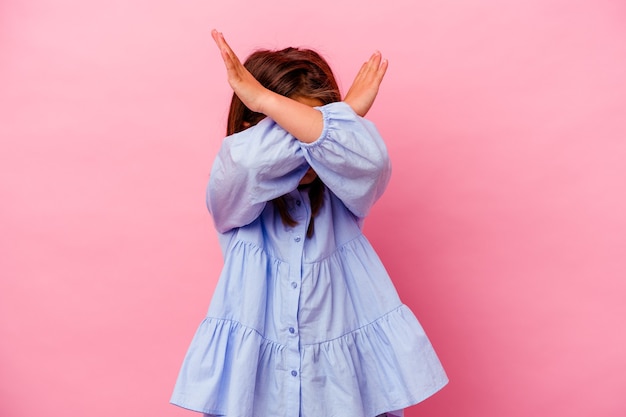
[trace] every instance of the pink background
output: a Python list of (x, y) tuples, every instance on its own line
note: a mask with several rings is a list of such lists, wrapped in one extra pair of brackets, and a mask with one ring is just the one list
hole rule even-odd
[(205, 312), (221, 264), (216, 235), (204, 205), (204, 186), (224, 129), (229, 93), (224, 70), (208, 33), (213, 26), (223, 30), (242, 57), (257, 47), (310, 46), (322, 52), (332, 64), (345, 92), (361, 62), (376, 48), (390, 60), (390, 70), (370, 116), (386, 138), (394, 164), (393, 181), (366, 224), (366, 232), (386, 264), (404, 301), (418, 314), (452, 379), (444, 391), (407, 411), (407, 416), (519, 417), (526, 416), (626, 416), (626, 4), (621, 0), (554, 0), (298, 1), (276, 0), (233, 2), (154, 0), (4, 0), (0, 5), (0, 413), (1, 417), (62, 416), (195, 416), (167, 403), (185, 349)]

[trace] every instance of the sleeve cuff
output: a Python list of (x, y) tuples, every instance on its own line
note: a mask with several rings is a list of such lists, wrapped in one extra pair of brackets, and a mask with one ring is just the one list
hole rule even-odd
[(321, 134), (315, 141), (308, 143), (301, 142), (300, 145), (306, 148), (310, 148), (318, 146), (323, 143), (325, 139), (329, 136), (329, 132), (335, 119), (353, 119), (358, 117), (347, 103), (341, 101), (331, 103), (314, 108), (321, 112), (323, 117), (323, 128)]

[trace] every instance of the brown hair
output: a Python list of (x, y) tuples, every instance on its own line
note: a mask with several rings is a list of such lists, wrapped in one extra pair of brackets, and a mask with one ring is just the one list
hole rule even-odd
[[(323, 104), (340, 101), (341, 97), (338, 86), (331, 69), (327, 62), (316, 52), (309, 49), (288, 48), (276, 51), (264, 50), (258, 50), (247, 58), (244, 65), (259, 82), (266, 88), (281, 95), (292, 98), (303, 97), (319, 100)], [(252, 111), (245, 106), (234, 93), (230, 105), (227, 128), (227, 135), (234, 134), (258, 123), (265, 115)], [(324, 186), (320, 179), (316, 178), (308, 187), (308, 192), (311, 205), (311, 219), (307, 232), (307, 237), (312, 237), (314, 230), (314, 219), (323, 204)], [(284, 224), (292, 227), (299, 223), (290, 216), (284, 196), (273, 200)]]

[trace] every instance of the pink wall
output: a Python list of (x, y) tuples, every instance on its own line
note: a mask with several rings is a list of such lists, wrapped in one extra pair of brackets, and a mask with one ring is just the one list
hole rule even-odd
[(452, 382), (441, 393), (408, 411), (407, 416), (519, 417), (536, 416), (626, 416), (626, 302), (626, 4), (621, 0), (536, 0), (316, 1), (270, 0), (255, 2), (101, 0), (3, 1), (0, 12), (0, 417), (60, 416), (193, 416), (167, 404), (176, 374), (191, 336), (204, 314), (221, 262), (216, 236), (204, 207), (204, 185), (223, 130), (229, 93), (221, 63), (208, 34), (211, 27), (222, 29), (242, 56), (256, 47), (313, 46), (326, 55), (346, 89), (360, 63), (377, 47), (392, 63), (371, 117), (387, 139), (395, 170), (390, 187), (366, 224), (366, 231), (389, 269), (405, 302), (414, 309), (434, 342)]

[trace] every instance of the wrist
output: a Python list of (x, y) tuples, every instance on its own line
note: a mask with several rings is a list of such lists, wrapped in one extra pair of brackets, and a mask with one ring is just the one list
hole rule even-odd
[(344, 99), (344, 103), (345, 103), (350, 106), (355, 113), (360, 117), (364, 117), (369, 109), (368, 108), (364, 108), (361, 106), (359, 106), (353, 102), (348, 98), (349, 99)]
[(275, 107), (276, 98), (276, 94), (270, 90), (264, 88), (264, 90), (257, 97), (257, 103), (255, 111), (263, 114), (269, 117), (271, 112), (271, 109)]
[(258, 112), (263, 114), (273, 119), (278, 115), (287, 110), (293, 106), (293, 100), (287, 97), (283, 96), (268, 89), (264, 89), (266, 90), (258, 96)]

